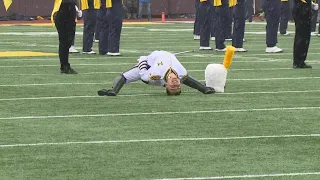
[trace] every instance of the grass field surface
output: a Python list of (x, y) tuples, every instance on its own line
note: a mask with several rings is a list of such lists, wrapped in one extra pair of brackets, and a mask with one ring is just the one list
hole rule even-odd
[[(277, 54), (265, 54), (265, 25), (257, 23), (247, 24), (244, 47), (248, 52), (235, 54), (233, 63), (228, 73), (227, 88), (225, 93), (210, 95), (205, 95), (183, 85), (181, 96), (171, 97), (166, 96), (164, 88), (149, 86), (141, 82), (125, 85), (117, 97), (97, 97), (97, 89), (110, 88), (115, 77), (133, 66), (139, 56), (146, 55), (154, 50), (166, 50), (174, 53), (191, 50), (196, 51), (176, 56), (187, 69), (190, 75), (199, 80), (204, 81), (204, 70), (209, 63), (222, 63), (224, 53), (209, 51), (199, 51), (199, 41), (193, 39), (192, 30), (194, 24), (158, 24), (124, 25), (121, 38), (121, 57), (74, 54), (70, 55), (70, 62), (73, 68), (78, 71), (79, 75), (60, 75), (58, 56), (8, 57), (0, 57), (0, 180), (63, 180), (93, 180), (170, 179), (174, 180), (187, 179), (211, 179), (320, 180), (320, 62), (319, 57), (320, 37), (312, 37), (307, 61), (314, 69), (292, 69), (293, 36), (278, 36), (278, 47), (283, 48), (285, 53)], [(0, 52), (11, 51), (30, 51), (46, 53), (58, 53), (58, 38), (55, 28), (48, 26), (2, 26), (0, 30)], [(75, 43), (78, 50), (82, 50), (82, 26), (78, 25)], [(98, 53), (97, 42), (92, 49)], [(293, 32), (294, 26), (289, 24), (289, 31)], [(215, 42), (211, 40), (211, 47), (215, 48)]]

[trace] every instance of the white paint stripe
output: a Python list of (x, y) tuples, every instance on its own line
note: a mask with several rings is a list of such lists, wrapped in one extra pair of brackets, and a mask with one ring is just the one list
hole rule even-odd
[[(246, 56), (236, 55), (234, 57), (235, 61), (234, 62), (272, 62), (277, 61), (275, 62), (282, 61), (292, 61), (292, 59), (275, 58), (265, 57), (255, 57), (260, 54), (246, 54)], [(37, 58), (0, 58), (0, 62), (7, 62), (26, 61), (43, 61), (47, 62), (48, 61), (57, 61), (56, 57), (41, 57)], [(189, 58), (193, 58), (197, 57), (198, 58), (207, 58), (210, 60), (214, 58), (220, 57), (224, 57), (224, 55), (220, 55), (200, 54), (186, 54), (182, 55), (178, 55), (178, 57), (186, 59)], [(102, 56), (101, 58), (97, 58), (87, 57), (89, 58), (83, 57), (70, 57), (69, 59), (73, 61), (74, 60), (102, 60), (106, 59)], [(123, 59), (137, 59), (137, 56), (126, 56), (124, 57), (113, 57), (116, 59), (120, 58)], [(315, 63), (320, 62), (316, 59), (308, 59), (308, 62), (312, 62)], [(150, 52), (145, 52), (146, 55)], [(243, 59), (241, 61), (237, 60), (239, 59)], [(253, 59), (260, 59), (258, 60), (251, 60)], [(186, 62), (190, 62), (188, 61), (183, 61)], [(134, 61), (133, 63), (130, 64), (134, 64)], [(85, 56), (87, 55), (82, 55)]]
[[(291, 55), (294, 53), (264, 53), (262, 54), (252, 54), (252, 56), (274, 56), (287, 55)], [(308, 53), (308, 55), (311, 54), (316, 55), (320, 54), (320, 53), (312, 52), (310, 53)]]
[[(16, 98), (12, 98), (0, 99), (0, 101), (10, 101), (29, 100), (41, 100), (60, 99), (68, 99), (87, 98), (102, 98), (99, 96), (63, 96), (59, 97), (32, 97)], [(273, 94), (298, 93), (309, 93), (320, 92), (320, 90), (307, 90), (303, 91), (284, 91), (266, 92), (244, 92), (226, 93), (216, 93), (216, 95), (236, 95), (255, 94)], [(128, 97), (147, 96), (155, 96), (159, 94), (127, 94), (121, 95), (121, 94), (116, 96), (121, 97)], [(196, 94), (196, 92), (194, 93), (189, 93), (187, 92), (183, 94)]]
[[(130, 65), (135, 65), (135, 63), (102, 63), (104, 64), (98, 63), (92, 63), (90, 64), (72, 64), (73, 68), (75, 66), (113, 66)], [(59, 67), (59, 65), (55, 64), (43, 64), (39, 65), (24, 65), (4, 66), (0, 66), (0, 68), (22, 68), (39, 67)], [(261, 63), (259, 62), (266, 63), (272, 61), (281, 61), (279, 60), (259, 60), (257, 61), (234, 61), (234, 63)], [(205, 64), (214, 63), (211, 61), (199, 61), (195, 62), (187, 61), (181, 61), (182, 64)]]
[[(298, 80), (313, 79), (319, 79), (320, 77), (297, 77), (293, 78), (263, 78), (247, 79), (228, 79), (226, 80), (235, 81), (263, 81), (278, 80)], [(203, 79), (202, 81), (204, 81)]]
[[(89, 83), (83, 82), (85, 83), (75, 83), (69, 82), (71, 83), (65, 82), (67, 83), (51, 83), (33, 84), (0, 84), (0, 87), (16, 87), (35, 86), (48, 86), (67, 85), (102, 85), (111, 84), (114, 82), (103, 82)], [(245, 79), (226, 79), (229, 81), (265, 81), (282, 80), (297, 80), (316, 79), (320, 79), (320, 77), (295, 77), (293, 78), (263, 78)], [(140, 82), (132, 82), (135, 83), (142, 83)], [(202, 81), (206, 81), (204, 80), (199, 80)]]
[(180, 138), (160, 139), (150, 139), (130, 140), (116, 140), (96, 141), (88, 141), (68, 142), (47, 143), (43, 143), (23, 144), (7, 144), (0, 145), (0, 148), (16, 147), (37, 146), (59, 145), (83, 144), (97, 144), (118, 143), (132, 143), (153, 142), (160, 142), (181, 141), (198, 141), (219, 140), (229, 140), (250, 139), (257, 139), (278, 138), (287, 138), (308, 137), (320, 137), (320, 134), (307, 134), (305, 135), (280, 135), (260, 136), (252, 136), (232, 137), (216, 137), (196, 138)]
[[(261, 60), (236, 60), (239, 59), (252, 59), (252, 57), (235, 57), (235, 61), (232, 63), (261, 63), (280, 62), (285, 62), (283, 63), (291, 62), (291, 60), (287, 59), (276, 59), (268, 58)], [(136, 64), (134, 62), (130, 62), (126, 63), (127, 62), (123, 62), (121, 63), (90, 63), (72, 64), (72, 66), (115, 66), (130, 65), (132, 66)], [(28, 68), (47, 67), (57, 67), (60, 65), (54, 64), (40, 64), (38, 65), (8, 65), (0, 66), (0, 68)], [(202, 56), (202, 58), (208, 58), (208, 60), (206, 61), (181, 61), (182, 64), (205, 64), (216, 63), (220, 63), (220, 61), (211, 61), (211, 57), (212, 59), (214, 57), (206, 56)], [(320, 63), (320, 62), (316, 60), (312, 61), (313, 60), (308, 60), (309, 63), (318, 64)], [(183, 58), (192, 58), (196, 57), (198, 58), (201, 56), (186, 56)], [(38, 60), (41, 61), (45, 61), (46, 59), (42, 60)], [(13, 59), (12, 62), (14, 61)]]
[[(57, 57), (44, 57), (42, 56), (38, 58), (23, 58), (25, 57), (19, 58), (0, 58), (0, 62), (8, 62), (25, 61), (42, 61), (46, 62), (49, 61), (57, 61)], [(70, 58), (69, 56), (69, 60), (73, 61), (74, 60), (93, 60), (93, 58), (94, 57), (71, 57), (73, 56), (72, 54)], [(138, 57), (136, 56), (124, 56), (126, 57), (121, 57), (121, 59), (133, 59)], [(105, 60), (106, 57), (100, 56), (102, 57), (96, 58), (94, 58), (94, 60)], [(82, 55), (85, 56), (91, 56), (89, 55)], [(120, 57), (114, 57), (116, 59)], [(107, 58), (112, 58), (113, 57), (109, 57)]]
[[(256, 69), (229, 69), (229, 71), (266, 71), (289, 70), (293, 70), (293, 68), (258, 68)], [(14, 74), (10, 73), (12, 74), (0, 74), (0, 76), (43, 76), (58, 75), (62, 75), (57, 73), (55, 74)], [(118, 74), (123, 73), (119, 71), (117, 72), (95, 72), (79, 73), (79, 75), (86, 75), (103, 74)], [(188, 72), (204, 72), (204, 70), (188, 70)]]
[(197, 177), (179, 178), (171, 178), (157, 179), (153, 179), (156, 180), (201, 180), (218, 179), (232, 179), (249, 178), (256, 178), (271, 177), (275, 177), (292, 176), (298, 176), (315, 175), (320, 175), (320, 172), (304, 172), (300, 173), (286, 173), (270, 174), (252, 175), (240, 175), (226, 176), (222, 176), (204, 177)]
[(252, 109), (234, 109), (216, 110), (196, 111), (182, 111), (162, 112), (145, 112), (129, 113), (125, 113), (105, 114), (86, 114), (80, 115), (82, 114), (68, 115), (58, 115), (38, 116), (32, 116), (12, 117), (4, 117), (0, 118), (0, 120), (9, 120), (30, 119), (42, 119), (63, 118), (73, 118), (94, 117), (108, 117), (129, 116), (133, 116), (154, 115), (162, 115), (183, 114), (194, 114), (213, 113), (217, 113), (238, 112), (244, 112), (265, 111), (280, 111), (301, 110), (311, 110), (320, 109), (320, 107), (292, 107), (288, 108), (272, 108)]

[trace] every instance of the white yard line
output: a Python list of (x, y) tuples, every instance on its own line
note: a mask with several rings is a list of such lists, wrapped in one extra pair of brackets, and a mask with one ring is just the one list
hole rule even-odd
[(316, 137), (316, 138), (320, 137), (320, 134), (307, 134), (303, 135), (280, 135), (260, 136), (251, 136), (231, 137), (214, 137), (194, 138), (179, 138), (159, 139), (146, 139), (126, 140), (114, 140), (94, 141), (88, 141), (68, 142), (57, 142), (53, 143), (47, 142), (42, 143), (24, 144), (4, 144), (0, 145), (0, 148), (18, 147), (39, 146), (43, 146), (62, 145), (83, 144), (97, 144), (118, 143), (133, 143), (154, 142), (160, 142), (181, 141), (202, 141), (223, 140), (231, 140), (252, 139), (259, 139), (280, 138), (288, 138), (309, 137)]
[[(59, 65), (57, 64), (41, 64), (39, 65), (8, 65), (0, 66), (0, 68), (29, 68), (46, 67), (59, 67)], [(89, 63), (87, 64), (72, 64), (72, 66), (117, 66), (126, 65), (130, 65), (134, 66), (136, 64), (134, 63), (93, 63), (89, 64)], [(232, 63), (260, 63), (279, 62), (283, 62), (286, 60), (279, 60), (275, 59), (273, 60), (262, 60), (254, 61), (256, 60), (248, 61), (242, 61), (236, 60)], [(182, 64), (201, 64), (218, 63), (216, 62), (202, 61), (195, 62), (185, 61), (181, 61)], [(318, 62), (311, 62), (314, 63), (320, 63), (320, 61)]]
[[(240, 61), (237, 59), (239, 59), (243, 60), (239, 62), (242, 62), (247, 59), (245, 62), (257, 62), (284, 61), (292, 61), (292, 59), (277, 58), (269, 57), (257, 57), (254, 55), (266, 55), (264, 54), (246, 54), (238, 55), (240, 54), (235, 54), (234, 58), (234, 62), (238, 62)], [(28, 58), (23, 57), (19, 58), (0, 58), (0, 62), (4, 62), (29, 61), (42, 61), (46, 62), (48, 61), (52, 61), (56, 62), (57, 61), (57, 57), (50, 57)], [(185, 58), (183, 59), (192, 58), (193, 63), (194, 62), (199, 62), (194, 60), (194, 58), (208, 58), (208, 60), (219, 57), (224, 57), (224, 55), (222, 54), (208, 54), (190, 53), (189, 53), (181, 55), (177, 55), (178, 59)], [(75, 57), (71, 55), (69, 59), (72, 61), (75, 60), (90, 60), (101, 61), (103, 62), (107, 57), (99, 56), (99, 58), (94, 58), (93, 60), (93, 57), (89, 55), (82, 55), (82, 57)], [(138, 57), (139, 56), (123, 56), (119, 57), (114, 57), (114, 59), (132, 59), (132, 63), (133, 65)], [(320, 61), (317, 59), (308, 59), (308, 62), (313, 62), (315, 63)], [(144, 50), (143, 54), (148, 54), (149, 52)], [(307, 53), (310, 54), (320, 54), (320, 53)], [(131, 50), (125, 50), (128, 51), (133, 51)], [(173, 52), (171, 53), (175, 53), (177, 52)]]
[[(48, 86), (67, 85), (99, 85), (112, 84), (113, 82), (109, 81), (111, 82), (95, 82), (89, 83), (91, 82), (74, 83), (70, 82), (60, 83), (41, 83), (35, 84), (37, 83), (31, 84), (0, 84), (0, 87), (16, 87), (35, 86)], [(316, 79), (320, 79), (320, 77), (294, 77), (292, 78), (262, 78), (244, 79), (226, 79), (229, 81), (266, 81), (283, 80), (297, 80)], [(132, 82), (135, 83), (142, 83), (140, 82)], [(199, 80), (202, 81), (206, 81), (204, 80)]]
[[(0, 101), (11, 101), (30, 100), (42, 100), (61, 99), (68, 99), (87, 98), (103, 98), (99, 96), (92, 96), (86, 95), (88, 96), (73, 96), (47, 97), (28, 97), (14, 98), (10, 98), (0, 99)], [(214, 95), (236, 95), (255, 94), (277, 94), (296, 93), (311, 93), (320, 92), (320, 90), (307, 90), (303, 91), (284, 91), (266, 92), (244, 92), (226, 93), (217, 93)], [(121, 94), (116, 96), (121, 97), (128, 97), (147, 96), (154, 96), (157, 94), (125, 94), (123, 95)], [(186, 92), (183, 94), (196, 94), (194, 93), (190, 93)]]
[(176, 178), (170, 178), (156, 179), (152, 179), (155, 180), (202, 180), (219, 179), (234, 179), (251, 178), (255, 178), (272, 177), (276, 177), (293, 176), (301, 176), (316, 175), (320, 175), (320, 172), (303, 172), (299, 173), (285, 173), (267, 174), (257, 174), (239, 175), (233, 175), (221, 176), (203, 177), (194, 177)]
[[(228, 71), (269, 71), (286, 70), (294, 70), (291, 68), (258, 68), (256, 69), (231, 69)], [(45, 76), (58, 75), (62, 75), (58, 73), (54, 73), (56, 74), (0, 74), (0, 76)], [(86, 75), (103, 74), (118, 74), (123, 73), (120, 71), (116, 72), (112, 72), (108, 71), (110, 72), (94, 72), (80, 73), (77, 75)], [(204, 70), (188, 70), (188, 72), (204, 72)]]
[(320, 107), (290, 107), (288, 108), (272, 108), (252, 109), (232, 109), (216, 110), (196, 111), (174, 111), (170, 112), (166, 111), (162, 112), (146, 112), (126, 113), (102, 114), (84, 114), (64, 115), (57, 115), (37, 116), (31, 116), (5, 117), (1, 117), (0, 120), (16, 120), (37, 119), (46, 119), (65, 118), (76, 118), (97, 117), (111, 117), (128, 116), (132, 116), (159, 115), (164, 116), (162, 115), (183, 114), (195, 114), (216, 113), (220, 113), (241, 112), (250, 112), (271, 111), (290, 111), (299, 110), (297, 111), (304, 110), (316, 110), (320, 109)]

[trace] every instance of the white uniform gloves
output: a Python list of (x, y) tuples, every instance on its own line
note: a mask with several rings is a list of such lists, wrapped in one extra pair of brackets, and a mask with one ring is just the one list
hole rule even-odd
[(312, 2), (312, 6), (313, 10), (318, 10), (319, 6), (317, 3)]
[(76, 5), (75, 7), (77, 14), (77, 15), (80, 19), (82, 16), (82, 12)]

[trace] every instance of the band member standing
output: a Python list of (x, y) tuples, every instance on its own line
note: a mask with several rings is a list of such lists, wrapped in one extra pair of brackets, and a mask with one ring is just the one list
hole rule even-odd
[(76, 4), (75, 0), (55, 0), (51, 18), (55, 25), (58, 32), (59, 40), (59, 56), (61, 67), (60, 66), (61, 73), (68, 74), (78, 74), (75, 70), (71, 68), (69, 61), (69, 48), (71, 47), (73, 36), (74, 38), (75, 33), (76, 21), (75, 23), (76, 17)]

